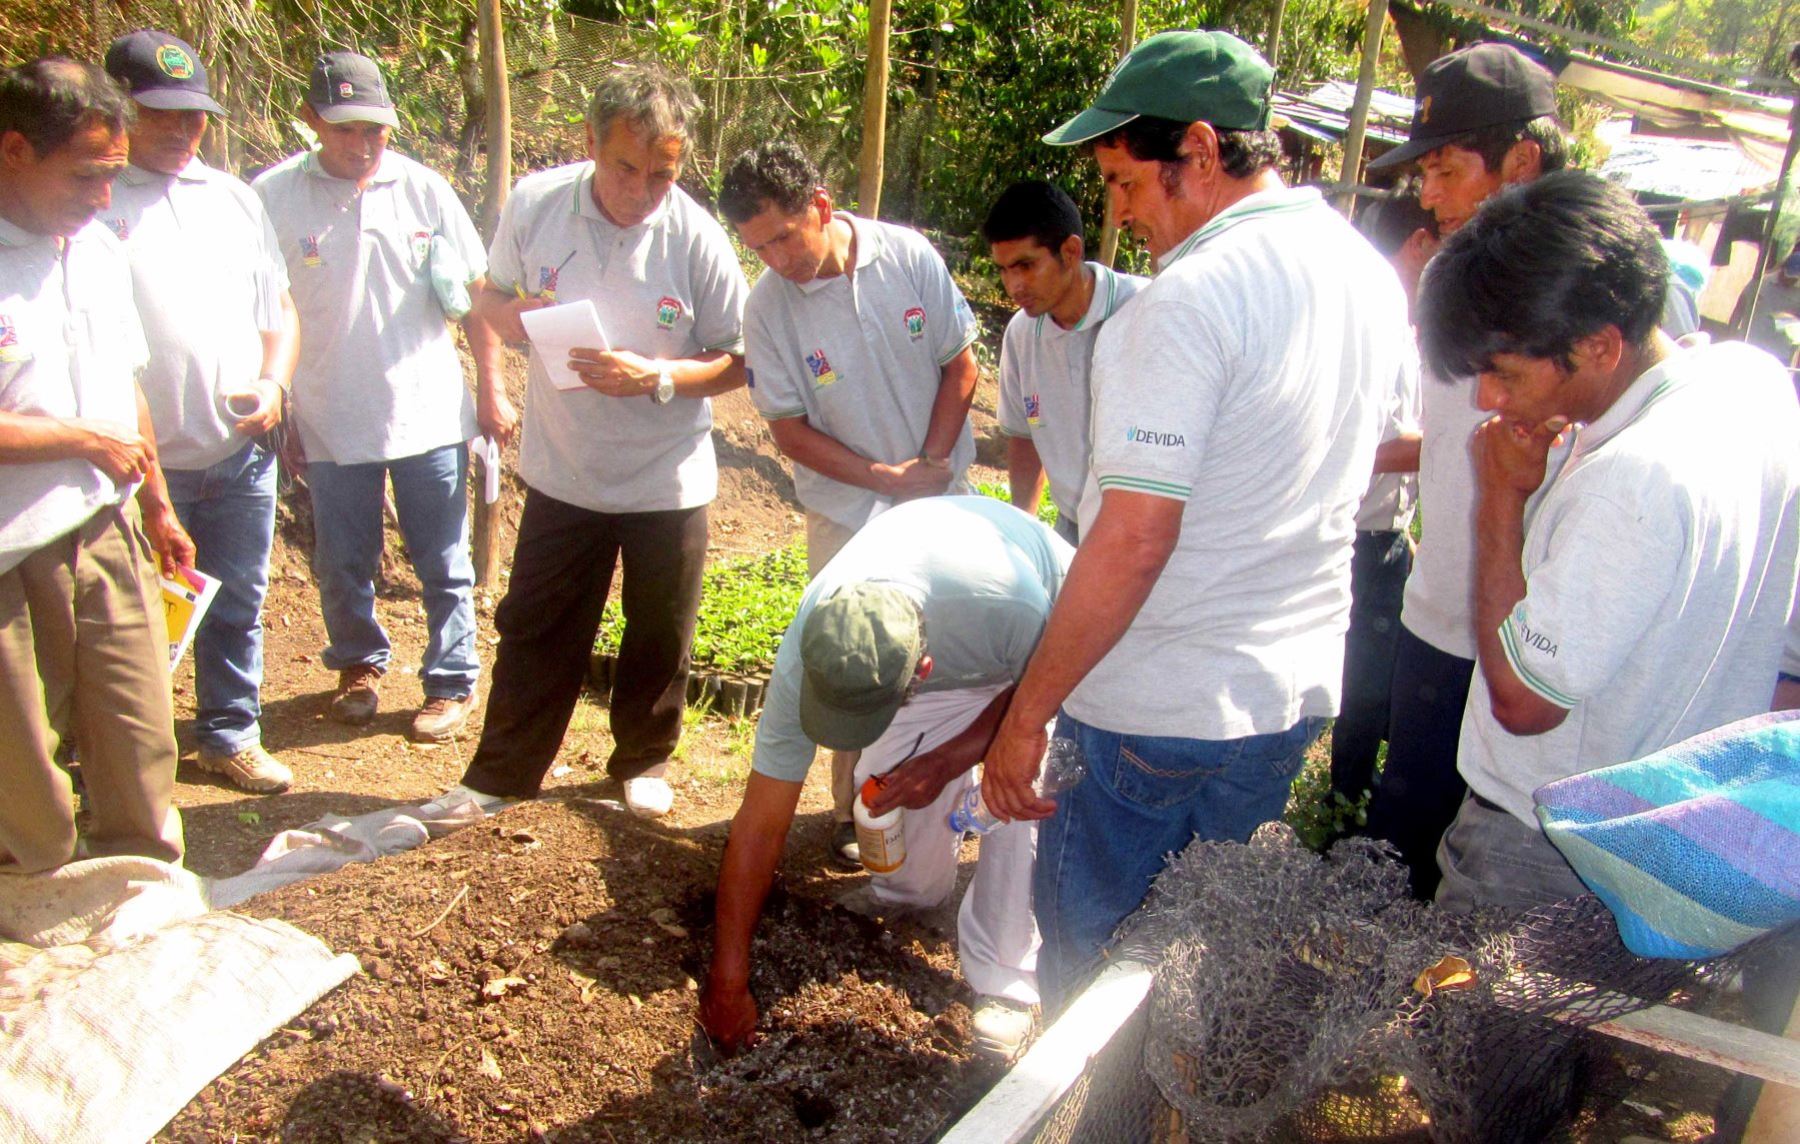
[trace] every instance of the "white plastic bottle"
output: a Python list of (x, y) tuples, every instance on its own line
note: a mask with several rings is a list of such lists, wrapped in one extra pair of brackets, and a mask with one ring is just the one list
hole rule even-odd
[(862, 865), (872, 873), (890, 873), (900, 868), (906, 858), (903, 827), (904, 808), (897, 807), (879, 816), (869, 810), (869, 802), (876, 797), (880, 789), (879, 781), (872, 777), (866, 780), (853, 804), (853, 817)]
[[(1055, 738), (1051, 742), (1034, 788), (1039, 797), (1052, 798), (1071, 789), (1080, 782), (1086, 773), (1085, 758), (1078, 744), (1073, 739)], [(1001, 824), (1001, 820), (989, 812), (978, 782), (969, 788), (948, 817), (951, 830), (964, 833), (985, 834)]]

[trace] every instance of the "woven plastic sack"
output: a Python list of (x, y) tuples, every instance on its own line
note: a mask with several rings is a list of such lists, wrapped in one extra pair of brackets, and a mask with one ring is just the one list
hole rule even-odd
[(1721, 955), (1800, 918), (1800, 712), (1777, 712), (1741, 720), (1636, 760), (1550, 783), (1533, 793), (1545, 832), (1582, 879), (1614, 913), (1624, 946), (1642, 957), (1697, 959)]

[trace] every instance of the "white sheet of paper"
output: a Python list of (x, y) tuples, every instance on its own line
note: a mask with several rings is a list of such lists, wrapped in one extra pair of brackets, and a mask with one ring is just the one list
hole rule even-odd
[(588, 388), (579, 376), (567, 366), (571, 349), (578, 347), (607, 350), (610, 346), (591, 300), (584, 300), (521, 312), (520, 316), (535, 355), (542, 361), (548, 378), (558, 390), (571, 390)]

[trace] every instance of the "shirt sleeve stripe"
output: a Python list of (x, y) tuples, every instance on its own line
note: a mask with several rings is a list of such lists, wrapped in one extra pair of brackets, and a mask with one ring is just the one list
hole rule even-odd
[(1510, 614), (1503, 622), (1498, 632), (1503, 650), (1508, 663), (1522, 683), (1541, 697), (1565, 709), (1572, 709), (1578, 701), (1553, 687), (1531, 672), (1522, 661), (1516, 629)]
[(761, 411), (764, 420), (768, 421), (793, 418), (806, 415), (805, 407), (793, 407), (795, 408), (769, 411)]
[(954, 349), (940, 359), (938, 363), (940, 368), (947, 364), (976, 341), (979, 335), (979, 326), (972, 326), (964, 340)]
[(1192, 491), (1191, 486), (1174, 482), (1132, 476), (1114, 475), (1097, 478), (1097, 484), (1102, 490), (1115, 488), (1127, 491), (1142, 492), (1184, 501), (1190, 498)]

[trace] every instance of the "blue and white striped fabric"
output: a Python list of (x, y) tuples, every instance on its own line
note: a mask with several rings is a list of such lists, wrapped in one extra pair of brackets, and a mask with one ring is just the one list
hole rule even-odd
[(1693, 959), (1720, 955), (1800, 917), (1800, 710), (1754, 716), (1690, 739), (1641, 759), (1552, 782), (1533, 793), (1545, 832), (1584, 881), (1614, 912), (1624, 945), (1639, 956)]

